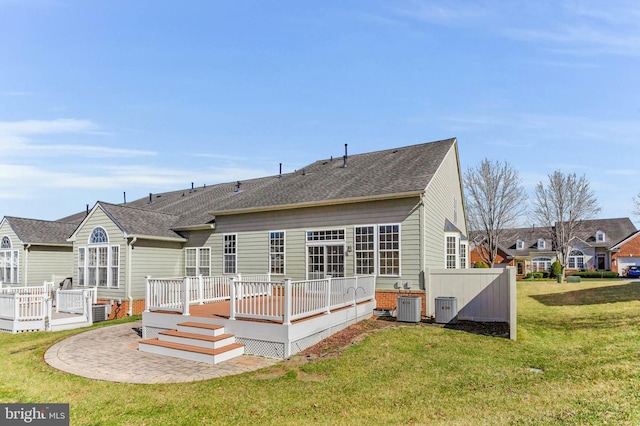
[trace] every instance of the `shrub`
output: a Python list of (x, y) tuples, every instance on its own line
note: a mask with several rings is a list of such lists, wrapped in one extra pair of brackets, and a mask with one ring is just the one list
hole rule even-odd
[(619, 278), (619, 274), (617, 272), (611, 271), (584, 271), (582, 272), (576, 272), (571, 275), (578, 276), (584, 278)]
[(533, 274), (533, 278), (536, 279), (542, 279), (544, 276), (543, 272), (534, 272)]
[(556, 278), (561, 275), (562, 271), (562, 267), (560, 262), (556, 260), (551, 264), (550, 275), (551, 278)]
[(475, 268), (488, 268), (489, 266), (483, 261), (476, 261), (474, 265)]

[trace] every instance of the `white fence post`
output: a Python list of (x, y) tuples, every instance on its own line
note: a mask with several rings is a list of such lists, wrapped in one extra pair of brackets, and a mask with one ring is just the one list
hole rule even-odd
[(198, 295), (197, 293), (198, 304), (203, 305), (204, 303), (204, 285), (203, 278), (202, 274), (199, 274), (198, 277)]
[(145, 312), (149, 312), (150, 311), (150, 307), (151, 291), (150, 282), (151, 276), (145, 276)]
[(326, 278), (327, 283), (326, 287), (325, 298), (325, 314), (330, 314), (331, 298), (332, 277), (330, 274)]
[(44, 310), (45, 308), (44, 317), (44, 323), (45, 331), (51, 331), (51, 327), (52, 305), (52, 299), (50, 298), (46, 298), (44, 302)]
[(508, 286), (509, 290), (509, 324), (510, 330), (509, 335), (510, 339), (515, 341), (517, 338), (517, 312), (516, 277), (516, 267), (507, 267), (505, 272), (508, 276), (509, 282)]
[(16, 292), (13, 294), (14, 304), (14, 321), (19, 319), (20, 318), (19, 313), (19, 302), (18, 297), (20, 296), (18, 292)]
[(286, 278), (284, 282), (284, 306), (283, 325), (291, 325), (291, 320), (290, 320), (292, 308), (292, 294), (291, 279)]
[(82, 294), (84, 302), (84, 305), (83, 310), (89, 324), (93, 325), (93, 320), (92, 299), (93, 299), (92, 295), (85, 290), (83, 290)]
[(189, 310), (189, 303), (191, 287), (191, 278), (189, 277), (185, 277), (183, 282), (184, 284), (183, 306), (183, 314), (184, 316), (188, 316), (190, 315)]
[(235, 280), (232, 276), (229, 280), (230, 303), (230, 315), (229, 319), (232, 320), (236, 320), (235, 316), (236, 312), (235, 307)]
[(60, 301), (60, 289), (56, 289), (55, 292), (56, 298), (55, 296), (56, 304), (56, 313), (60, 312), (59, 311)]

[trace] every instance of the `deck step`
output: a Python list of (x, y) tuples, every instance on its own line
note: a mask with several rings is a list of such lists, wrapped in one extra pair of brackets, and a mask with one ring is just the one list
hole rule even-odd
[(177, 330), (181, 332), (197, 334), (211, 336), (216, 336), (224, 334), (224, 327), (220, 325), (216, 325), (203, 323), (193, 322), (186, 322), (177, 324)]
[(212, 364), (216, 364), (244, 354), (244, 345), (236, 343), (232, 343), (220, 348), (214, 349), (164, 341), (155, 338), (139, 341), (139, 350), (145, 352), (152, 353), (184, 359)]
[(158, 339), (162, 341), (188, 345), (201, 347), (205, 348), (216, 349), (235, 343), (235, 339), (234, 335), (225, 333), (214, 336), (193, 333), (189, 333), (176, 330), (169, 330), (158, 333)]

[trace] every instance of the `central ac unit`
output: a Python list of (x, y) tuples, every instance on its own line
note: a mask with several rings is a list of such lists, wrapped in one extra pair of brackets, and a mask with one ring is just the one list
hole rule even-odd
[(414, 296), (399, 296), (397, 299), (397, 321), (404, 322), (412, 322), (416, 323), (421, 321), (421, 298)]
[(92, 304), (92, 309), (93, 323), (97, 322), (106, 321), (108, 317), (111, 312), (111, 306), (106, 304)]

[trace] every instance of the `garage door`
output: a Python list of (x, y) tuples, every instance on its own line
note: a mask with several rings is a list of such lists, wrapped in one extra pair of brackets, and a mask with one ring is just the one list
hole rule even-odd
[(631, 266), (640, 266), (640, 257), (618, 257), (618, 271), (620, 275), (623, 275), (628, 267)]

